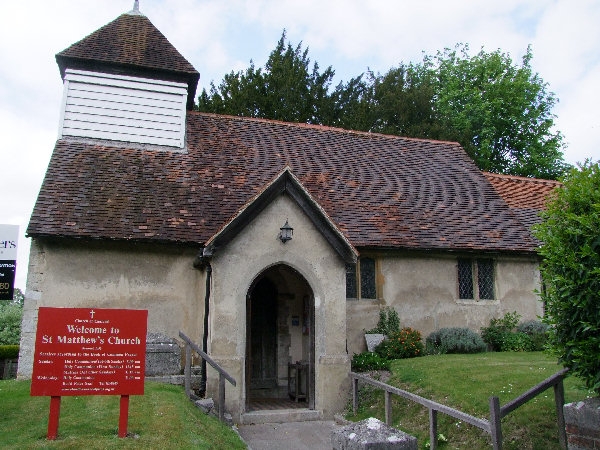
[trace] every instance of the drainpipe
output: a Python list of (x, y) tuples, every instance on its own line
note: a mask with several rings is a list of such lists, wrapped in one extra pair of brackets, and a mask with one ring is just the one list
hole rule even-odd
[[(209, 312), (210, 290), (212, 274), (212, 269), (209, 258), (201, 251), (194, 262), (194, 267), (202, 271), (206, 270), (205, 302), (202, 347), (203, 352), (207, 353), (208, 332), (209, 322)], [(206, 394), (207, 369), (206, 360), (202, 358), (201, 365), (201, 377), (199, 389), (199, 397), (204, 398)]]

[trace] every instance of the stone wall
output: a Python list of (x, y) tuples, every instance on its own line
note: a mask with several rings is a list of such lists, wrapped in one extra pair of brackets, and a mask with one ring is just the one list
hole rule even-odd
[(568, 450), (577, 450), (600, 449), (600, 398), (596, 397), (581, 401), (567, 404), (563, 407), (567, 436)]
[(396, 254), (389, 252), (375, 256), (379, 259), (378, 293), (379, 298), (375, 300), (350, 300), (346, 301), (348, 332), (348, 349), (350, 354), (366, 351), (364, 332), (377, 324), (380, 307), (391, 306), (398, 312), (402, 327), (409, 326), (419, 330), (425, 338), (429, 333), (444, 327), (467, 327), (477, 332), (484, 326), (489, 326), (489, 319), (500, 317), (509, 312), (516, 311), (522, 316), (522, 320), (535, 319), (543, 313), (539, 297), (534, 291), (540, 287), (539, 264), (535, 257), (512, 257), (500, 256), (496, 257), (495, 274), (495, 300), (462, 300), (458, 298), (457, 256), (443, 254)]
[(182, 351), (177, 340), (160, 333), (150, 333), (147, 335), (146, 348), (146, 359), (145, 374), (149, 377), (177, 375), (182, 374), (183, 369), (182, 360)]
[(53, 241), (33, 239), (31, 245), (28, 275), (24, 306), (18, 374), (19, 378), (31, 378), (38, 308), (42, 306), (49, 307), (81, 307), (148, 309), (148, 332), (161, 334), (170, 339), (177, 338), (180, 330), (196, 342), (200, 342), (203, 328), (205, 273), (193, 268), (193, 262), (199, 249), (164, 245), (141, 245), (128, 243), (79, 241)]

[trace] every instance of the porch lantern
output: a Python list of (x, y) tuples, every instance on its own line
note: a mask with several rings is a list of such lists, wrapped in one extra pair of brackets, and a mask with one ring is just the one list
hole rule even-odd
[(293, 232), (293, 228), (289, 225), (287, 218), (285, 223), (280, 229), (279, 239), (285, 244), (288, 241), (292, 239)]

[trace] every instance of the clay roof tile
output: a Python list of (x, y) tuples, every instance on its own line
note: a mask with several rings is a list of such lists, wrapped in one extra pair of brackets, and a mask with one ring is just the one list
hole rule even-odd
[(168, 40), (151, 22), (147, 17), (141, 14), (129, 14), (122, 15), (56, 55), (56, 59), (63, 79), (67, 68), (134, 75), (167, 80), (184, 82), (188, 84), (188, 97), (192, 99), (192, 106), (199, 78), (199, 73), (177, 50)]
[(290, 169), (318, 204), (355, 247), (384, 248), (534, 252), (537, 245), (527, 229), (457, 143), (415, 139), (274, 121), (189, 112), (187, 118), (187, 152), (181, 153), (63, 139), (57, 143), (28, 228), (28, 235), (43, 235), (178, 242), (203, 244), (286, 167)]

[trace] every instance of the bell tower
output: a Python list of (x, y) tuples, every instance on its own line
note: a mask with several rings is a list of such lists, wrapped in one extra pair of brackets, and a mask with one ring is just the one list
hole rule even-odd
[(139, 1), (135, 0), (133, 9), (56, 55), (56, 59), (64, 85), (64, 90), (59, 129), (59, 138), (68, 137), (97, 139), (157, 145), (180, 149), (185, 147), (185, 124), (186, 110), (193, 108), (199, 73), (173, 46), (139, 9)]

